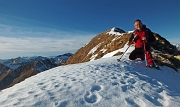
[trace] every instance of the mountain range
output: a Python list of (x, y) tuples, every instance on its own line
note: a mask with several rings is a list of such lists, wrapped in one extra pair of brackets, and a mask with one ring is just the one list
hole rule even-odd
[(22, 81), (29, 77), (37, 74), (44, 71), (61, 65), (65, 63), (65, 61), (73, 54), (69, 53), (68, 53), (54, 57), (51, 57), (51, 58), (39, 56), (31, 57), (20, 57), (12, 59), (2, 60), (1, 59), (0, 68), (0, 90), (4, 89), (5, 88), (13, 86), (13, 85)]

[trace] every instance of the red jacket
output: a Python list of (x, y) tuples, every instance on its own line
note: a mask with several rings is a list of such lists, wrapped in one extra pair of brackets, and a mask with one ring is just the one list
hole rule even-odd
[[(151, 42), (155, 41), (155, 38), (153, 34), (150, 29), (146, 28), (146, 25), (142, 25), (142, 30), (141, 31), (137, 30), (136, 29), (130, 38), (129, 42), (130, 44), (134, 42), (135, 42), (135, 48), (139, 48), (143, 47), (144, 43), (142, 39), (142, 37), (146, 37), (146, 45), (150, 44), (148, 43)], [(136, 38), (133, 37), (136, 35)]]
[(135, 36), (136, 34), (137, 36), (134, 41), (136, 43), (135, 46), (137, 48), (139, 48), (143, 46), (144, 44), (142, 38), (142, 37), (146, 37), (146, 33), (145, 29), (146, 31), (146, 26), (144, 25), (143, 24), (142, 29), (141, 31), (135, 30), (134, 32)]

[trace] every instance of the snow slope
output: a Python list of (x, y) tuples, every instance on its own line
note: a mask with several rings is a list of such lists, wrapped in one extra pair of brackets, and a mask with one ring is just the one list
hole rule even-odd
[(112, 57), (108, 56), (105, 58), (84, 63), (57, 67), (38, 74), (34, 76), (29, 78), (22, 82), (0, 92), (0, 106), (3, 107), (153, 107), (157, 106), (172, 107), (180, 107), (180, 74), (175, 72), (173, 69), (166, 67), (160, 67), (161, 70), (151, 69), (145, 69), (145, 63), (139, 60), (132, 61), (128, 60), (128, 54), (127, 52), (120, 62), (118, 62), (115, 60), (121, 56)]

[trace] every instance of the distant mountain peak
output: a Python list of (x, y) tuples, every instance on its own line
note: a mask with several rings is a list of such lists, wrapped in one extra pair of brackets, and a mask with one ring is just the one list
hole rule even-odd
[(180, 53), (180, 44), (174, 44), (174, 45), (178, 50)]
[(180, 44), (172, 44), (178, 48), (180, 48)]

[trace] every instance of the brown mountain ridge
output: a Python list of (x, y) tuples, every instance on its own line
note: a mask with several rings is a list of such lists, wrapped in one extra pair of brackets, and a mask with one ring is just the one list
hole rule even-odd
[[(65, 64), (73, 64), (86, 62), (91, 60), (95, 60), (101, 58), (106, 54), (124, 47), (125, 44), (127, 44), (129, 39), (132, 34), (133, 31), (127, 32), (124, 31), (124, 30), (117, 28), (113, 28), (111, 29), (99, 34), (93, 38), (92, 39), (90, 42), (81, 48), (67, 60)], [(168, 66), (172, 68), (177, 71), (180, 67), (180, 60), (179, 60), (174, 56), (176, 56), (180, 55), (180, 53), (177, 49), (177, 48), (164, 38), (158, 34), (157, 33), (153, 33), (156, 39), (156, 40), (152, 45), (153, 50), (152, 52), (154, 59), (157, 63), (158, 65), (165, 66), (163, 65)], [(113, 56), (121, 55), (122, 53), (123, 52), (118, 52)]]

